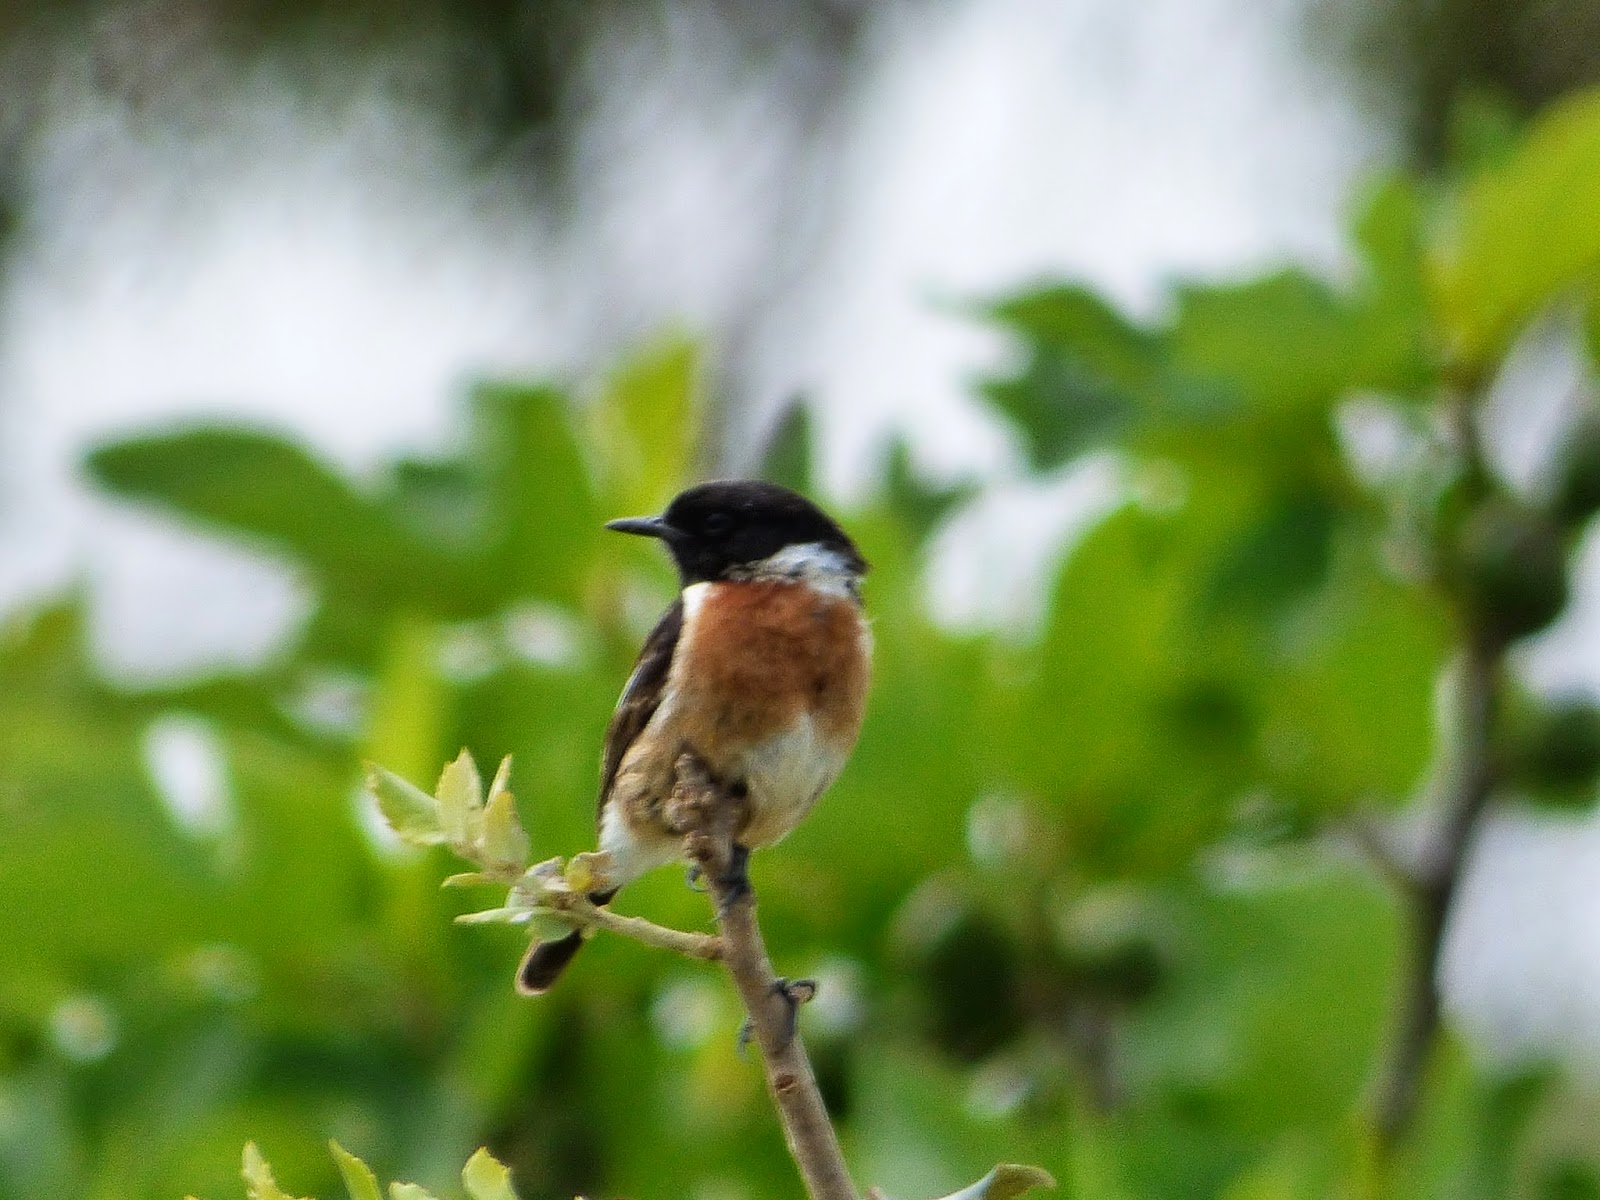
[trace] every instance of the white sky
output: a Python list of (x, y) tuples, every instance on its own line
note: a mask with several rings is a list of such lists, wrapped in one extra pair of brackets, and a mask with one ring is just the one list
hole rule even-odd
[[(112, 669), (138, 677), (263, 656), (301, 609), (293, 583), (224, 547), (201, 548), (124, 512), (110, 518), (77, 479), (76, 460), (93, 439), (187, 416), (225, 414), (290, 429), (358, 472), (403, 450), (436, 447), (449, 438), (463, 381), (480, 374), (591, 372), (629, 337), (680, 322), (712, 333), (742, 299), (766, 229), (751, 204), (752, 138), (785, 127), (770, 98), (707, 67), (716, 29), (680, 29), (648, 64), (620, 50), (602, 67), (634, 75), (599, 106), (580, 205), (594, 217), (559, 235), (529, 216), (510, 180), (466, 179), (466, 153), (440, 128), (383, 100), (381, 84), (308, 100), (265, 66), (214, 92), (174, 135), (86, 92), (57, 107), (31, 159), (32, 217), (0, 303), (0, 607), (92, 574), (96, 639)], [(1081, 275), (1148, 309), (1171, 274), (1238, 271), (1288, 256), (1328, 263), (1338, 255), (1337, 206), (1347, 180), (1375, 155), (1374, 136), (1335, 78), (1317, 79), (1297, 52), (1298, 6), (1233, 0), (1155, 0), (1145, 3), (975, 0), (885, 21), (823, 182), (840, 190), (839, 217), (810, 274), (760, 330), (751, 401), (767, 410), (803, 388), (823, 406), (828, 476), (837, 491), (862, 480), (886, 431), (904, 427), (927, 465), (944, 474), (1009, 465), (1007, 439), (968, 399), (968, 380), (997, 353), (993, 336), (949, 312), (950, 304), (1056, 271)], [(957, 618), (1026, 605), (1038, 554), (1018, 553), (940, 582), (941, 604)], [(1042, 549), (1060, 524), (1054, 495), (1005, 498), (1017, 484), (967, 520), (1011, 524), (1020, 504)], [(217, 590), (209, 619), (196, 622), (183, 598)]]

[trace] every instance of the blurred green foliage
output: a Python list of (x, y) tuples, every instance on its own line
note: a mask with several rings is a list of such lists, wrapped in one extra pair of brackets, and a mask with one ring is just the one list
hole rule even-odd
[[(1055, 1187), (1054, 1178), (1039, 1168), (1014, 1164), (999, 1164), (976, 1182), (943, 1200), (1013, 1200), (1036, 1189)], [(472, 1155), (461, 1172), (461, 1183), (470, 1200), (519, 1200), (512, 1183), (509, 1169), (481, 1148)], [(380, 1200), (383, 1194), (374, 1171), (361, 1159), (333, 1141), (328, 1145), (351, 1200)], [(271, 1168), (254, 1142), (245, 1144), (241, 1174), (250, 1200), (298, 1200), (280, 1188)], [(397, 1181), (389, 1185), (389, 1200), (438, 1200), (436, 1194), (414, 1183)]]
[[(1290, 270), (1246, 284), (1180, 287), (1166, 315), (1141, 324), (1078, 285), (1042, 285), (984, 310), (1021, 350), (1018, 369), (979, 388), (1043, 474), (1110, 451), (1123, 477), (1118, 503), (1060, 562), (1037, 630), (954, 634), (928, 617), (922, 576), (932, 533), (971, 496), (921, 480), (902, 446), (887, 453), (874, 497), (843, 517), (866, 552), (878, 658), (867, 726), (850, 768), (810, 822), (753, 866), (769, 943), (783, 972), (823, 979), (807, 1033), (857, 1177), (904, 1197), (948, 1193), (1003, 1161), (1036, 1161), (1085, 1199), (1590, 1196), (1600, 1189), (1584, 1100), (1558, 1073), (1494, 1071), (1446, 1035), (1427, 1075), (1423, 1113), (1393, 1155), (1380, 1155), (1366, 1112), (1411, 962), (1407, 894), (1354, 852), (1353, 830), (1420, 797), (1441, 757), (1434, 697), (1466, 630), (1488, 630), (1502, 647), (1560, 614), (1570, 557), (1594, 508), (1593, 403), (1557, 454), (1547, 493), (1518, 495), (1452, 434), (1521, 332), (1562, 305), (1589, 310), (1600, 253), (1600, 99), (1578, 98), (1451, 183), (1396, 177), (1372, 188), (1353, 218), (1356, 269), (1338, 285)], [(737, 1055), (735, 999), (715, 974), (602, 937), (547, 999), (514, 996), (515, 934), (452, 925), (475, 897), (438, 890), (449, 856), (400, 850), (374, 834), (357, 764), (375, 758), (425, 786), (462, 745), (484, 762), (515, 754), (515, 789), (536, 858), (591, 848), (597, 747), (634, 651), (674, 585), (660, 558), (602, 532), (604, 518), (656, 509), (689, 477), (699, 401), (694, 348), (672, 342), (634, 360), (587, 402), (544, 387), (486, 384), (469, 397), (469, 435), (455, 456), (403, 462), (359, 485), (280, 437), (219, 426), (160, 432), (97, 449), (87, 469), (108, 492), (291, 565), (315, 599), (294, 641), (266, 668), (136, 692), (101, 682), (86, 649), (79, 595), (14, 620), (0, 642), (0, 906), (7, 924), (0, 980), (0, 1197), (237, 1195), (239, 1146), (254, 1138), (298, 1192), (336, 1193), (331, 1136), (379, 1169), (445, 1193), (478, 1144), (512, 1166), (520, 1195), (784, 1196), (798, 1189), (754, 1066)], [(1504, 796), (1592, 807), (1600, 737), (1593, 707), (1516, 695), (1496, 733)], [(212, 823), (180, 820), (154, 784), (148, 757), (180, 716), (220, 761), (225, 803)], [(707, 925), (705, 902), (664, 871), (630, 890), (624, 906), (683, 929)], [(800, 409), (784, 421), (765, 461), (785, 483), (811, 486), (810, 422)], [(1361, 448), (1373, 425), (1398, 448), (1376, 463)]]

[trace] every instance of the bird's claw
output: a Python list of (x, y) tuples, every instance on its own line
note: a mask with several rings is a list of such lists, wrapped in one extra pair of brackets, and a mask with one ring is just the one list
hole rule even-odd
[[(791, 980), (779, 976), (772, 985), (773, 994), (783, 998), (787, 1003), (787, 1014), (779, 1044), (780, 1048), (788, 1045), (798, 1032), (798, 1015), (800, 1006), (813, 1000), (819, 991), (817, 981), (809, 978)], [(754, 1035), (754, 1024), (752, 1018), (747, 1017), (740, 1028), (737, 1046), (740, 1056), (744, 1055)]]
[(718, 899), (718, 917), (725, 916), (735, 904), (749, 895), (752, 891), (748, 873), (750, 849), (736, 842), (732, 846), (727, 868), (716, 880)]

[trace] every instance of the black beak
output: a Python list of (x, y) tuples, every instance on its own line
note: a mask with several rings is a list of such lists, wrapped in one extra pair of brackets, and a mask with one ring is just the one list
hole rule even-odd
[(660, 517), (643, 517), (639, 518), (623, 518), (607, 522), (605, 527), (611, 530), (640, 536), (653, 537), (670, 542), (682, 536), (680, 531), (668, 524)]

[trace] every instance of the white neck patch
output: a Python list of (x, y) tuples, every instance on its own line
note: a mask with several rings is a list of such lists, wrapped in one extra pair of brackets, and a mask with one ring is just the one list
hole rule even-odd
[(819, 542), (790, 544), (767, 558), (749, 565), (750, 577), (754, 579), (784, 579), (803, 582), (820, 591), (843, 598), (858, 599), (860, 575), (843, 555)]

